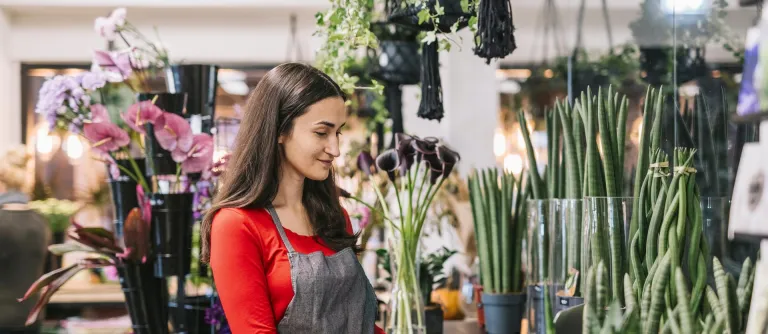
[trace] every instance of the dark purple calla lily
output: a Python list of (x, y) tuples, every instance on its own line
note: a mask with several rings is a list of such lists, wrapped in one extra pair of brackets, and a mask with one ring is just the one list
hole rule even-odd
[(415, 152), (415, 160), (417, 164), (423, 160), (424, 156), (436, 154), (436, 147), (435, 143), (433, 143), (424, 139), (415, 138), (411, 140), (411, 145)]
[(129, 213), (124, 224), (124, 236), (125, 248), (124, 252), (118, 255), (117, 257), (126, 258), (143, 263), (146, 263), (146, 257), (149, 251), (150, 229), (149, 223), (142, 218), (142, 214), (140, 208), (133, 208)]
[(439, 143), (439, 139), (435, 137), (429, 136), (431, 137), (426, 137), (422, 139), (427, 142), (432, 144), (436, 144)]
[(375, 162), (373, 158), (369, 152), (363, 151), (358, 155), (357, 162), (357, 166), (359, 170), (363, 172), (363, 175), (370, 176), (376, 172), (376, 167)]
[[(430, 176), (430, 184), (434, 185), (435, 184), (436, 184), (438, 179), (443, 175), (443, 166), (439, 164), (430, 164), (429, 168)], [(435, 166), (437, 167), (432, 167)]]
[(392, 149), (388, 149), (380, 154), (376, 159), (376, 166), (381, 170), (386, 171), (391, 181), (395, 182), (394, 181), (396, 177), (395, 172), (399, 167), (400, 169), (401, 161), (400, 156), (396, 150)]
[(401, 163), (400, 167), (403, 175), (409, 170), (415, 161), (417, 152), (412, 143), (412, 142), (418, 138), (405, 135), (403, 136), (408, 136), (400, 139), (396, 147), (397, 152), (400, 155)]
[(450, 175), (455, 165), (460, 159), (460, 155), (456, 152), (446, 147), (447, 146), (440, 145), (437, 149), (437, 155), (439, 159), (442, 163), (442, 175), (445, 179)]
[(409, 141), (413, 139), (414, 137), (410, 135), (403, 133), (396, 133), (395, 136), (395, 146), (398, 147), (399, 147), (401, 142), (405, 141)]

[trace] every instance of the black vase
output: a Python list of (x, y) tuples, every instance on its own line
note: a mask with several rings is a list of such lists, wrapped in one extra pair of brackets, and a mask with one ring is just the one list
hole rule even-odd
[(155, 265), (155, 273), (156, 277), (183, 276), (190, 273), (193, 218), (193, 193), (181, 193), (179, 194), (152, 194), (150, 200), (152, 208), (152, 219), (151, 228), (152, 244), (156, 258)]
[[(198, 130), (204, 133), (211, 134), (214, 127), (216, 94), (217, 86), (217, 77), (219, 66), (208, 64), (187, 64), (183, 65), (174, 65), (169, 67), (166, 71), (166, 79), (168, 91), (172, 93), (186, 93), (188, 97), (187, 106), (187, 112), (185, 116), (193, 126), (193, 133), (199, 133)], [(197, 128), (198, 123), (201, 126)]]
[(165, 278), (158, 278), (154, 276), (153, 260), (150, 256), (146, 263), (139, 263), (127, 261), (118, 264), (117, 268), (121, 286), (132, 323), (132, 327), (135, 334), (164, 334), (168, 333), (167, 321), (168, 317), (168, 296)]
[[(129, 213), (133, 208), (139, 207), (136, 189), (137, 182), (121, 171), (115, 178), (108, 172), (108, 180), (112, 197), (113, 210), (115, 218), (113, 222), (114, 233), (119, 240), (123, 235), (123, 224)], [(118, 165), (128, 170), (133, 172), (134, 170), (130, 161), (126, 159), (116, 160)], [(146, 175), (145, 159), (133, 159), (143, 176)]]
[[(170, 152), (162, 148), (157, 141), (154, 135), (154, 128), (153, 124), (146, 123), (145, 125), (145, 146), (146, 154), (149, 158), (145, 162), (147, 175), (151, 176), (158, 175), (176, 175), (177, 164), (173, 160)], [(187, 95), (183, 93), (142, 93), (138, 94), (138, 101), (152, 101), (156, 96), (155, 105), (164, 111), (178, 115), (184, 116), (184, 111)]]
[(171, 301), (169, 304), (169, 308), (171, 315), (171, 323), (176, 333), (181, 329), (188, 333), (212, 333), (212, 326), (206, 322), (205, 315), (207, 309), (213, 306), (213, 298), (209, 296), (189, 296), (185, 298), (184, 307), (185, 312), (183, 318), (185, 322), (185, 326), (182, 327), (178, 322), (178, 311), (176, 301)]
[(439, 305), (434, 305), (437, 306), (433, 308), (429, 308), (425, 310), (425, 320), (426, 334), (443, 334), (444, 330), (443, 324), (444, 322), (444, 313), (442, 309)]
[(492, 294), (482, 293), (482, 305), (484, 314), (486, 331), (490, 334), (513, 334), (521, 332), (521, 324), (525, 308), (526, 298), (526, 294)]

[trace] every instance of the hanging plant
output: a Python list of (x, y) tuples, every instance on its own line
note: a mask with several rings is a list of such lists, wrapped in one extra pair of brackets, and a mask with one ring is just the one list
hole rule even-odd
[(378, 47), (378, 42), (375, 35), (370, 30), (374, 0), (331, 0), (331, 9), (325, 12), (316, 14), (316, 21), (318, 28), (314, 35), (325, 39), (316, 56), (319, 60), (318, 67), (336, 81), (345, 93), (352, 94), (355, 89), (372, 89), (381, 93), (383, 86), (373, 79), (368, 85), (359, 84), (360, 78), (354, 75), (350, 75), (348, 71), (349, 67), (356, 62), (359, 51)]

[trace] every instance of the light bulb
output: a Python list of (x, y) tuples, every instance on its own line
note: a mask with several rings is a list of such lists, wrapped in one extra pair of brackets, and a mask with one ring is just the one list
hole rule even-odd
[(499, 157), (503, 156), (506, 152), (506, 140), (505, 136), (501, 130), (497, 130), (495, 134), (494, 135), (493, 147), (495, 156)]
[(513, 174), (521, 174), (523, 167), (523, 163), (522, 159), (519, 154), (508, 154), (504, 159), (503, 163), (505, 171), (509, 172)]
[(69, 134), (65, 140), (64, 150), (66, 151), (68, 157), (73, 160), (78, 160), (83, 156), (84, 150), (83, 145), (78, 136), (73, 134)]

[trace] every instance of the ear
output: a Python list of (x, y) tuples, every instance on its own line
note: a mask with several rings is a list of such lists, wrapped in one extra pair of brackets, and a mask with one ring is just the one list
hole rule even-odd
[(280, 135), (278, 138), (278, 144), (283, 144), (284, 142), (284, 135)]

